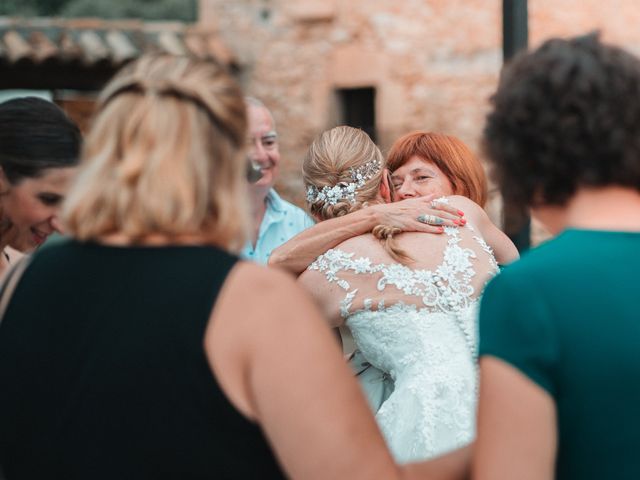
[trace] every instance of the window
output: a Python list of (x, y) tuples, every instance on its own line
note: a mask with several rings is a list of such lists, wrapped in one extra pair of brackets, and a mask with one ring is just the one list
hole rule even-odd
[(337, 90), (339, 106), (339, 123), (345, 125), (360, 128), (366, 132), (375, 143), (377, 141), (376, 134), (375, 103), (375, 98), (376, 92), (374, 87), (365, 87), (364, 88), (342, 89)]

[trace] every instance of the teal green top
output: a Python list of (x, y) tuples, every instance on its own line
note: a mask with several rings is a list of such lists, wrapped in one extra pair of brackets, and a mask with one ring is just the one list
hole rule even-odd
[(480, 355), (494, 356), (512, 365), (550, 394), (556, 404), (559, 440), (555, 479), (595, 479), (640, 480), (640, 314), (638, 309), (640, 264), (640, 233), (576, 230), (567, 230), (559, 236), (527, 254), (519, 261), (508, 267), (488, 285), (483, 297), (480, 314)]

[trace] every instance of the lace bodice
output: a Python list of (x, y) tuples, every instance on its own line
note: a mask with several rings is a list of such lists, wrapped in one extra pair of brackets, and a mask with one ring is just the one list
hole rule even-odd
[(308, 269), (321, 272), (328, 283), (336, 285), (345, 293), (340, 302), (340, 313), (351, 330), (356, 344), (370, 363), (392, 376), (396, 389), (377, 413), (377, 420), (396, 459), (401, 462), (430, 458), (468, 443), (473, 440), (476, 382), (476, 315), (479, 294), (487, 281), (497, 270), (497, 265), (490, 249), (472, 227), (445, 228), (445, 236), (425, 238), (425, 252), (415, 261), (418, 267), (392, 263), (380, 263), (353, 251), (333, 249), (318, 258)]
[[(476, 292), (470, 281), (476, 274), (471, 260), (478, 257), (473, 249), (460, 246), (461, 237), (458, 228), (448, 226), (444, 231), (449, 238), (443, 255), (444, 260), (434, 271), (421, 269), (415, 270), (399, 263), (389, 264), (373, 264), (368, 257), (355, 257), (355, 253), (348, 253), (341, 250), (331, 249), (317, 259), (308, 269), (324, 272), (328, 281), (333, 282), (348, 292), (342, 302), (341, 315), (346, 318), (349, 314), (352, 301), (359, 290), (351, 289), (350, 283), (339, 276), (339, 272), (352, 272), (356, 274), (381, 274), (377, 284), (378, 291), (383, 291), (387, 285), (391, 285), (402, 291), (405, 295), (420, 297), (425, 308), (436, 311), (453, 312), (466, 308)], [(490, 247), (478, 235), (473, 237), (487, 254), (490, 268), (495, 274), (497, 266)], [(367, 298), (364, 302), (364, 308), (370, 311), (373, 299)], [(384, 308), (384, 303), (378, 307)], [(473, 226), (468, 228), (473, 231)]]

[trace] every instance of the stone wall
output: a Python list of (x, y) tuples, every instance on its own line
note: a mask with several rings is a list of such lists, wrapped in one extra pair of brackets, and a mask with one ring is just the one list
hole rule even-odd
[[(384, 151), (400, 134), (417, 129), (440, 131), (458, 136), (480, 155), (479, 140), (489, 97), (495, 87), (502, 61), (502, 0), (200, 0), (200, 23), (209, 28), (217, 29), (222, 38), (237, 54), (243, 67), (242, 81), (247, 92), (262, 99), (273, 111), (281, 139), (283, 166), (279, 189), (285, 197), (302, 204), (300, 162), (314, 135), (340, 122), (335, 91), (340, 88), (375, 87), (378, 140)], [(529, 0), (530, 43), (534, 46), (550, 36), (567, 36), (600, 29), (607, 40), (617, 42), (636, 52), (640, 51), (640, 4), (635, 0)], [(499, 201), (494, 200), (489, 211), (498, 218)]]

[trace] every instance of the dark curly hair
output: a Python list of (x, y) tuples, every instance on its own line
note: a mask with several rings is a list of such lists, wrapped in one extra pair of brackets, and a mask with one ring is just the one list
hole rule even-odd
[(513, 206), (564, 205), (579, 187), (598, 187), (616, 185), (640, 190), (640, 60), (620, 48), (601, 43), (597, 33), (570, 39), (551, 39), (531, 53), (521, 54), (504, 68), (497, 91), (491, 99), (492, 109), (488, 115), (484, 133), (484, 147), (494, 167), (494, 173), (506, 202)]

